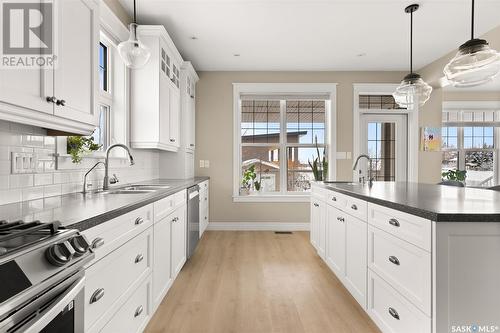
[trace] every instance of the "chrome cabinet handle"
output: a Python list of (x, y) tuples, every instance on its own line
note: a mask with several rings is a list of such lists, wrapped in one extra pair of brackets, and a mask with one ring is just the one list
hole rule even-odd
[(351, 209), (356, 210), (358, 209), (357, 205), (353, 204), (351, 207)]
[(176, 217), (172, 219), (172, 222), (176, 222), (180, 220), (178, 219), (180, 218)]
[(314, 203), (315, 208), (316, 207), (319, 207), (319, 204), (318, 203)]
[(175, 142), (176, 140), (172, 138), (171, 137), (170, 142)]
[(139, 225), (143, 223), (144, 221), (144, 219), (140, 217), (137, 217), (135, 221), (135, 225)]
[(138, 254), (135, 259), (135, 263), (140, 263), (144, 258), (145, 257), (141, 254)]
[(331, 200), (335, 202), (337, 201), (337, 198), (336, 197), (332, 197), (332, 199)]
[(46, 99), (47, 102), (50, 103), (56, 103), (57, 99), (55, 96), (47, 96)]
[(394, 318), (398, 320), (400, 320), (400, 317), (398, 313), (394, 308), (390, 307), (389, 307), (388, 311), (390, 315)]
[(99, 238), (97, 238), (93, 240), (91, 245), (92, 249), (96, 249), (104, 245), (105, 242), (103, 238), (97, 237)]
[(395, 227), (400, 227), (400, 225), (399, 221), (393, 218), (392, 217), (389, 221), (389, 225), (390, 224)]
[(100, 300), (104, 295), (104, 290), (103, 288), (99, 288), (93, 293), (90, 299), (90, 304), (92, 304)]
[(394, 264), (399, 266), (400, 264), (400, 262), (398, 258), (394, 256), (389, 256), (389, 258), (388, 258), (390, 262)]
[(66, 101), (62, 99), (61, 100), (57, 100), (56, 103), (56, 105), (60, 106), (64, 106), (66, 105)]
[(143, 311), (143, 306), (141, 306), (143, 305), (139, 306), (136, 310), (134, 314), (134, 317), (138, 317)]
[(341, 222), (345, 222), (345, 219), (341, 217), (337, 217), (337, 220)]
[(195, 145), (191, 143), (190, 146), (192, 147), (196, 146)]

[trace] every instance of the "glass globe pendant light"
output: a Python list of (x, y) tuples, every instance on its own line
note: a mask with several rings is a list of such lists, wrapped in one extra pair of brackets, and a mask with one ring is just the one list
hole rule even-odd
[(410, 14), (410, 73), (404, 77), (401, 83), (393, 94), (396, 103), (401, 107), (409, 109), (413, 108), (417, 104), (422, 107), (430, 97), (433, 88), (423, 80), (419, 74), (413, 72), (413, 13), (419, 8), (419, 4), (413, 4), (405, 8), (405, 12)]
[(474, 0), (472, 0), (471, 38), (471, 39), (460, 46), (457, 54), (445, 67), (443, 72), (450, 83), (456, 87), (470, 87), (480, 85), (491, 81), (496, 75), (500, 73), (500, 53), (490, 48), (486, 40), (474, 38), (474, 9), (475, 7)]
[(134, 11), (134, 22), (129, 25), (130, 35), (128, 40), (120, 43), (118, 46), (118, 51), (126, 66), (133, 69), (138, 69), (146, 65), (150, 58), (151, 54), (150, 50), (138, 39), (137, 34), (137, 26), (138, 28), (136, 17), (136, 0), (133, 1)]

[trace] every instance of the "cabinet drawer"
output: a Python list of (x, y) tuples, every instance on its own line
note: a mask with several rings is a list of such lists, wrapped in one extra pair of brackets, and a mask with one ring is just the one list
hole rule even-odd
[(150, 229), (131, 240), (86, 270), (85, 303), (85, 325), (86, 329), (90, 328), (96, 321), (102, 317), (106, 319), (110, 312), (114, 312), (121, 304), (125, 300), (122, 300), (127, 291), (133, 283), (149, 273), (151, 268), (152, 233)]
[(431, 316), (431, 299), (432, 295), (431, 286), (431, 254), (411, 244), (401, 240), (385, 232), (370, 226), (368, 234), (368, 267), (388, 282), (404, 296), (427, 315)]
[(152, 225), (153, 206), (152, 204), (140, 208), (94, 227), (83, 231), (83, 233), (91, 243), (95, 253), (95, 257), (91, 264), (96, 262), (148, 228)]
[(381, 330), (382, 332), (399, 333), (431, 333), (431, 319), (419, 310), (402, 296), (386, 282), (376, 274), (369, 270), (368, 275), (368, 289), (369, 293), (368, 298), (368, 313)]
[(347, 196), (344, 195), (340, 193), (333, 191), (328, 191), (327, 198), (327, 203), (331, 205), (332, 206), (345, 211), (347, 206)]
[(178, 192), (160, 200), (154, 203), (154, 218), (155, 222), (159, 221), (166, 217), (173, 212), (176, 208), (180, 206), (186, 202), (186, 190), (181, 190), (183, 191)]
[(205, 181), (199, 184), (200, 190), (208, 190), (209, 186), (209, 181), (207, 181), (209, 180)]
[(349, 214), (358, 218), (366, 222), (367, 218), (368, 205), (366, 201), (349, 196), (346, 196), (346, 206), (345, 211)]
[(399, 238), (411, 243), (429, 252), (431, 251), (431, 221), (426, 219), (370, 203), (369, 206), (368, 220), (369, 224), (388, 232)]
[(152, 313), (151, 308), (151, 278), (148, 276), (125, 303), (105, 326), (101, 332), (107, 332), (111, 333), (122, 332), (128, 332), (133, 333), (138, 332), (142, 332), (150, 318)]

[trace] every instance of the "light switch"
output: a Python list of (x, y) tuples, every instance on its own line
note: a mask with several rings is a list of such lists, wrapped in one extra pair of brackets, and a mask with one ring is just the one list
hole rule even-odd
[(205, 168), (209, 168), (210, 167), (210, 163), (209, 160), (205, 160)]
[(203, 168), (205, 167), (205, 161), (204, 160), (200, 160), (200, 166), (198, 167)]
[(37, 161), (37, 155), (32, 152), (11, 152), (11, 174), (26, 173), (34, 173)]

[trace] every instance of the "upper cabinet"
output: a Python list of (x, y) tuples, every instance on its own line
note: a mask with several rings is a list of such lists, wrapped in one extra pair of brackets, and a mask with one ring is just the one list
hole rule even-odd
[(181, 105), (180, 78), (181, 74), (180, 67), (183, 62), (180, 55), (168, 34), (163, 26), (141, 26), (137, 29), (140, 40), (151, 50), (151, 59), (144, 68), (131, 70), (131, 147), (138, 148), (158, 149), (175, 152), (179, 150), (181, 138), (180, 139), (181, 124), (180, 119)]
[(95, 98), (97, 86), (97, 52), (99, 30), (98, 21), (99, 15), (97, 2), (93, 0), (60, 0), (54, 2), (53, 15), (55, 19), (53, 27), (58, 29), (53, 33), (54, 54), (57, 58), (56, 66), (52, 69), (22, 69), (18, 67), (7, 69), (0, 69), (0, 119), (27, 124), (64, 132), (88, 135), (92, 133), (96, 126), (97, 122)]
[(188, 152), (194, 152), (195, 148), (195, 89), (196, 83), (199, 79), (199, 78), (192, 65), (189, 61), (185, 61), (181, 68), (181, 89), (182, 135), (182, 145), (186, 150)]

